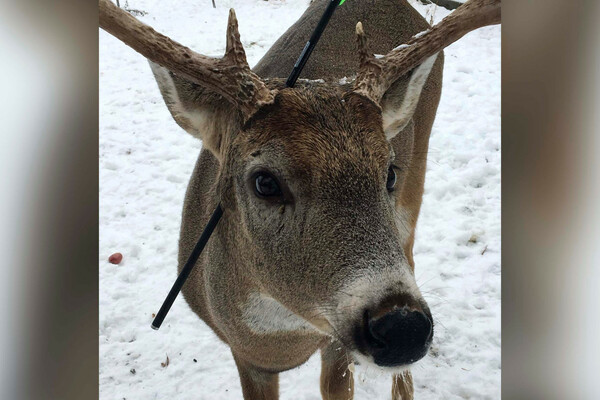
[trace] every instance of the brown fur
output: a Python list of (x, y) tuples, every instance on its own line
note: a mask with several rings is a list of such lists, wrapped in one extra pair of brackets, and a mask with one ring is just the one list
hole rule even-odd
[[(200, 130), (193, 126), (193, 118), (180, 110), (172, 113), (179, 124), (205, 142), (186, 193), (180, 237), (179, 266), (183, 266), (214, 207), (221, 201), (225, 210), (223, 218), (183, 289), (184, 296), (191, 307), (232, 350), (240, 375), (245, 399), (276, 399), (278, 390), (277, 373), (303, 364), (317, 349), (322, 348), (321, 391), (324, 399), (347, 399), (352, 397), (352, 374), (345, 374), (352, 345), (348, 326), (331, 327), (331, 322), (317, 305), (332, 305), (332, 296), (339, 291), (348, 276), (362, 272), (367, 262), (388, 267), (404, 261), (414, 270), (412, 251), (415, 229), (422, 198), (429, 137), (441, 92), (443, 56), (438, 57), (425, 86), (411, 122), (389, 142), (383, 133), (381, 110), (400, 103), (410, 75), (400, 78), (388, 91), (379, 105), (348, 91), (349, 86), (337, 83), (340, 78), (355, 76), (358, 65), (354, 33), (356, 22), (362, 21), (371, 38), (370, 47), (374, 52), (383, 54), (429, 27), (426, 21), (404, 0), (347, 1), (336, 13), (302, 74), (303, 79), (325, 79), (326, 83), (300, 81), (295, 89), (284, 89), (282, 78), (286, 77), (322, 12), (326, 1), (313, 1), (301, 19), (281, 37), (253, 70), (267, 81), (268, 88), (279, 88), (274, 103), (262, 108), (240, 129), (235, 127), (242, 119), (236, 109), (197, 86), (172, 76), (183, 110), (208, 109), (212, 116)], [(328, 336), (316, 330), (301, 330), (276, 334), (256, 334), (244, 321), (244, 309), (252, 293), (265, 293), (321, 330), (334, 329), (338, 342), (331, 344)], [(274, 214), (272, 206), (253, 198), (248, 166), (254, 164), (276, 170), (293, 197), (278, 205), (280, 211)], [(394, 377), (393, 399), (412, 399), (412, 379), (408, 373)], [(391, 151), (395, 155), (392, 162), (401, 167), (395, 192), (390, 196), (384, 188)], [(404, 210), (409, 216), (408, 237), (403, 244), (394, 222), (396, 210)], [(157, 76), (168, 106), (173, 100)], [(398, 282), (394, 287), (401, 299), (403, 283)], [(417, 299), (421, 308), (428, 310), (422, 299)]]

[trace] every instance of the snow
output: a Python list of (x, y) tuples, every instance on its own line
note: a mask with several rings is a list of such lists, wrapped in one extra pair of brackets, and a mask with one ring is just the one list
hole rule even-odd
[(398, 50), (410, 47), (410, 45), (406, 44), (401, 44), (392, 49), (394, 50)]
[(416, 40), (417, 39), (424, 36), (425, 35), (431, 31), (428, 29), (424, 31), (418, 33), (413, 36)]
[[(181, 130), (173, 121), (164, 104), (145, 59), (104, 31), (100, 31), (100, 124), (99, 149), (100, 185), (100, 258), (99, 376), (101, 399), (240, 399), (241, 391), (236, 369), (229, 350), (179, 297), (158, 333), (149, 326), (176, 276), (177, 248), (181, 212), (186, 186), (202, 144)], [(412, 368), (417, 399), (500, 399), (500, 343), (500, 26), (474, 31), (446, 49), (443, 94), (431, 138), (425, 192), (415, 247), (416, 277), (436, 319), (436, 335), (429, 355)], [(141, 20), (202, 54), (223, 55), (225, 27), (229, 7), (235, 7), (250, 65), (256, 63), (278, 36), (302, 14), (309, 0), (217, 0), (217, 10), (207, 1), (168, 1), (130, 0), (129, 7), (149, 12)], [(320, 399), (319, 386), (320, 359), (318, 353), (302, 366), (280, 375), (281, 399)], [(356, 399), (390, 399), (391, 378), (372, 369), (356, 366)], [(441, 20), (449, 10), (411, 0), (412, 4), (428, 19)], [(121, 265), (110, 265), (108, 257), (117, 251), (125, 255)], [(169, 356), (169, 366), (161, 366)]]

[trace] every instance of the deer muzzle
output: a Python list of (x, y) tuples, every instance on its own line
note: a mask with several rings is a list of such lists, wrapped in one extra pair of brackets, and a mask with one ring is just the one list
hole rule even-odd
[(416, 362), (426, 355), (433, 338), (434, 328), (432, 315), (416, 284), (408, 265), (402, 264), (380, 270), (364, 271), (363, 275), (349, 281), (340, 291), (336, 299), (337, 303), (336, 312), (332, 322), (338, 332), (346, 332), (343, 341), (358, 361), (365, 361), (381, 367), (404, 367)]
[(365, 355), (370, 357), (376, 365), (384, 367), (399, 367), (409, 365), (417, 361), (426, 355), (433, 337), (433, 323), (431, 314), (426, 306), (422, 307), (419, 301), (413, 298), (405, 296), (395, 296), (394, 300), (387, 300), (372, 309), (365, 309), (362, 318), (356, 325), (353, 337), (359, 351)]

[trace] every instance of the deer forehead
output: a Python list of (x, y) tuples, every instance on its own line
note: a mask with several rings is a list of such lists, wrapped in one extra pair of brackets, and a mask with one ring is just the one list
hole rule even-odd
[(391, 153), (391, 147), (383, 132), (380, 112), (377, 106), (365, 99), (346, 98), (337, 91), (329, 89), (305, 90), (287, 89), (279, 93), (274, 104), (267, 107), (254, 119), (242, 136), (243, 158), (250, 159), (257, 155), (275, 160), (284, 160), (288, 167), (303, 172), (309, 172), (312, 176), (320, 175), (329, 176), (342, 174), (346, 175), (351, 171), (378, 176), (387, 169)]

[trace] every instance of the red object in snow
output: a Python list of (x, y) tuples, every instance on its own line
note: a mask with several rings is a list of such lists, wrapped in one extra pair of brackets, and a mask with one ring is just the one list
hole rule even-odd
[(111, 264), (120, 264), (123, 258), (123, 255), (120, 253), (115, 253), (111, 255), (108, 260)]

